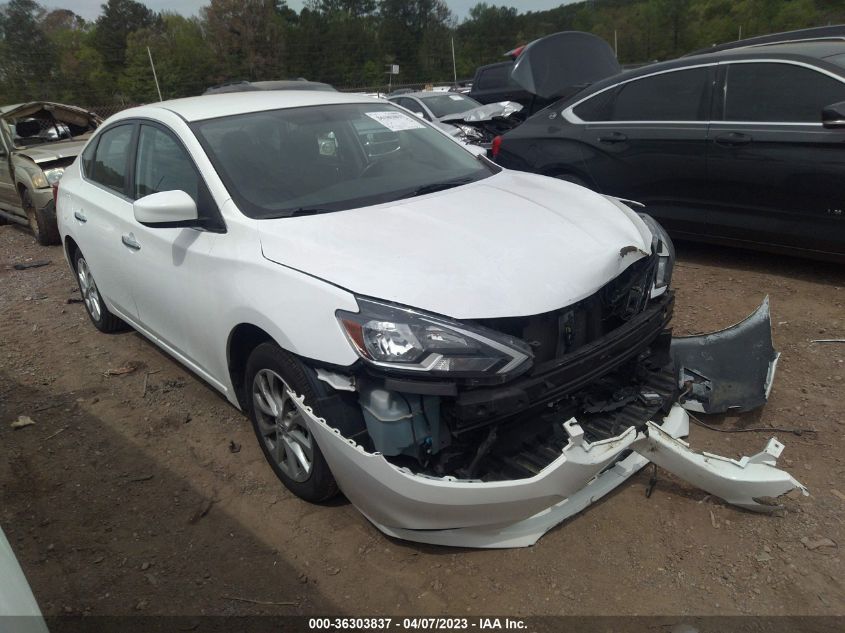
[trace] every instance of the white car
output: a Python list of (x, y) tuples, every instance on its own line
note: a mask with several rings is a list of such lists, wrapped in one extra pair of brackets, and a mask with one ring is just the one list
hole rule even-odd
[(1, 528), (0, 531), (0, 593), (0, 623), (8, 627), (1, 629), (20, 633), (47, 633), (47, 628), (38, 605), (14, 553)]
[[(657, 224), (622, 202), (562, 181), (504, 170), (469, 151), (426, 122), (383, 100), (328, 92), (259, 92), (190, 98), (129, 109), (107, 120), (66, 173), (58, 189), (58, 226), (93, 324), (105, 333), (130, 325), (193, 370), (249, 416), (268, 462), (284, 485), (303, 499), (319, 503), (341, 490), (370, 521), (387, 534), (416, 541), (486, 547), (528, 546), (557, 523), (590, 504), (651, 460), (743, 508), (770, 510), (776, 497), (802, 485), (774, 465), (782, 446), (773, 439), (763, 453), (738, 461), (693, 453), (679, 438), (687, 433), (688, 417), (678, 400), (703, 412), (765, 403), (777, 356), (771, 346), (766, 305), (739, 326), (708, 338), (673, 342), (668, 328), (674, 299), (669, 287), (674, 255), (670, 240)], [(699, 353), (706, 343), (740, 351), (753, 338), (753, 350), (743, 362), (720, 368)], [(717, 373), (733, 372), (724, 388)]]

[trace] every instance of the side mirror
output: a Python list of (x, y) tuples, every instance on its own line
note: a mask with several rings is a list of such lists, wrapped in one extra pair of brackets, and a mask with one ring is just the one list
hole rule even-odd
[(133, 205), (133, 211), (136, 221), (144, 225), (152, 227), (187, 227), (200, 225), (195, 201), (186, 192), (179, 190), (174, 190), (155, 193), (136, 200)]
[(825, 128), (845, 128), (845, 101), (826, 106), (822, 112), (822, 123)]
[(414, 111), (413, 114), (420, 118), (425, 118), (425, 116), (423, 112), (418, 111)]

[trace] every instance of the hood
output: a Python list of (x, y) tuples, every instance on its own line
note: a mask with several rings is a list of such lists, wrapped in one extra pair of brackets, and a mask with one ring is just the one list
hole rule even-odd
[(444, 122), (464, 122), (471, 123), (491, 120), (496, 117), (507, 117), (522, 110), (523, 106), (518, 103), (510, 101), (501, 102), (484, 105), (467, 111), (462, 113), (452, 114), (440, 118), (439, 121)]
[(79, 155), (88, 141), (88, 135), (81, 140), (70, 140), (51, 143), (46, 143), (23, 148), (15, 149), (13, 154), (26, 157), (37, 163), (43, 163), (68, 158), (72, 159)]
[(257, 221), (262, 250), (267, 259), (312, 275), (353, 292), (460, 319), (524, 316), (555, 310), (589, 296), (651, 250), (651, 234), (635, 213), (590, 190), (563, 181), (519, 172), (504, 171), (487, 179), (438, 193), (366, 208), (318, 215)]
[(589, 33), (574, 31), (567, 31), (546, 36), (530, 43), (521, 51), (511, 73), (512, 79), (530, 93), (548, 99), (559, 98), (573, 94), (584, 87), (597, 81), (619, 73), (621, 69), (613, 50), (605, 41)]

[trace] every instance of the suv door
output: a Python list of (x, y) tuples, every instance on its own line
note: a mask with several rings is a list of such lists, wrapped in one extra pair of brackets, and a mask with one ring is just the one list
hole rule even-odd
[(185, 227), (148, 227), (133, 220), (132, 234), (135, 244), (129, 263), (127, 283), (131, 283), (139, 320), (145, 333), (186, 361), (207, 379), (217, 384), (202, 368), (212, 367), (215, 350), (207, 346), (207, 333), (196, 324), (205, 316), (196, 313), (197, 306), (216, 305), (215, 269), (210, 254), (224, 227), (219, 211), (187, 150), (170, 130), (153, 122), (142, 121), (139, 126), (136, 152), (133, 156), (133, 176), (131, 186), (131, 199), (136, 200), (151, 194), (165, 191), (180, 190), (189, 194), (197, 204), (198, 214), (214, 231)]
[(830, 252), (845, 252), (845, 190), (841, 184), (845, 175), (845, 129), (825, 129), (820, 122), (823, 107), (845, 100), (845, 80), (833, 73), (803, 63), (768, 60), (742, 60), (721, 63), (718, 110), (710, 129), (707, 158), (713, 207), (708, 216), (709, 231), (716, 237)]
[(134, 122), (121, 122), (102, 131), (83, 153), (80, 167), (82, 176), (78, 190), (70, 191), (71, 222), (76, 226), (73, 234), (92, 271), (100, 293), (113, 313), (133, 323), (137, 315), (130, 288), (126, 278), (126, 260), (131, 254), (124, 241), (126, 235), (130, 234), (134, 223), (132, 202), (128, 194), (128, 179), (130, 156), (136, 128)]
[(11, 145), (7, 142), (5, 130), (5, 122), (0, 120), (0, 206), (8, 210), (16, 209), (20, 209), (20, 200), (15, 186), (14, 177), (11, 166)]
[(647, 205), (649, 213), (657, 218), (668, 230), (677, 234), (701, 232), (705, 226), (706, 214), (702, 201), (706, 194), (706, 169), (705, 152), (711, 89), (715, 65), (666, 71), (622, 82), (575, 104), (563, 113), (568, 120), (584, 123), (582, 134), (584, 166), (599, 192), (639, 201)]

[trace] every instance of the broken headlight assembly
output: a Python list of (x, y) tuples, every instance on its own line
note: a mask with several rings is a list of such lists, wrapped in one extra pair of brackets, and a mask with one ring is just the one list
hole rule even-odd
[(477, 140), (484, 140), (484, 134), (477, 128), (473, 126), (462, 124), (454, 124), (457, 129), (460, 130), (462, 137), (463, 135), (466, 139)]
[(360, 312), (337, 311), (336, 315), (347, 337), (361, 358), (367, 363), (377, 367), (419, 374), (424, 373), (434, 376), (461, 378), (478, 378), (495, 376), (506, 380), (524, 372), (532, 366), (533, 355), (529, 346), (519, 339), (480, 327), (406, 308), (359, 297), (357, 301)]
[(673, 243), (668, 234), (659, 223), (650, 216), (646, 214), (640, 214), (640, 216), (651, 232), (653, 237), (653, 250), (658, 254), (658, 260), (655, 274), (654, 285), (655, 290), (670, 286), (675, 259), (675, 251)]
[(43, 171), (35, 174), (32, 179), (33, 185), (37, 188), (48, 188), (58, 183), (62, 176), (65, 168), (63, 167), (44, 169)]

